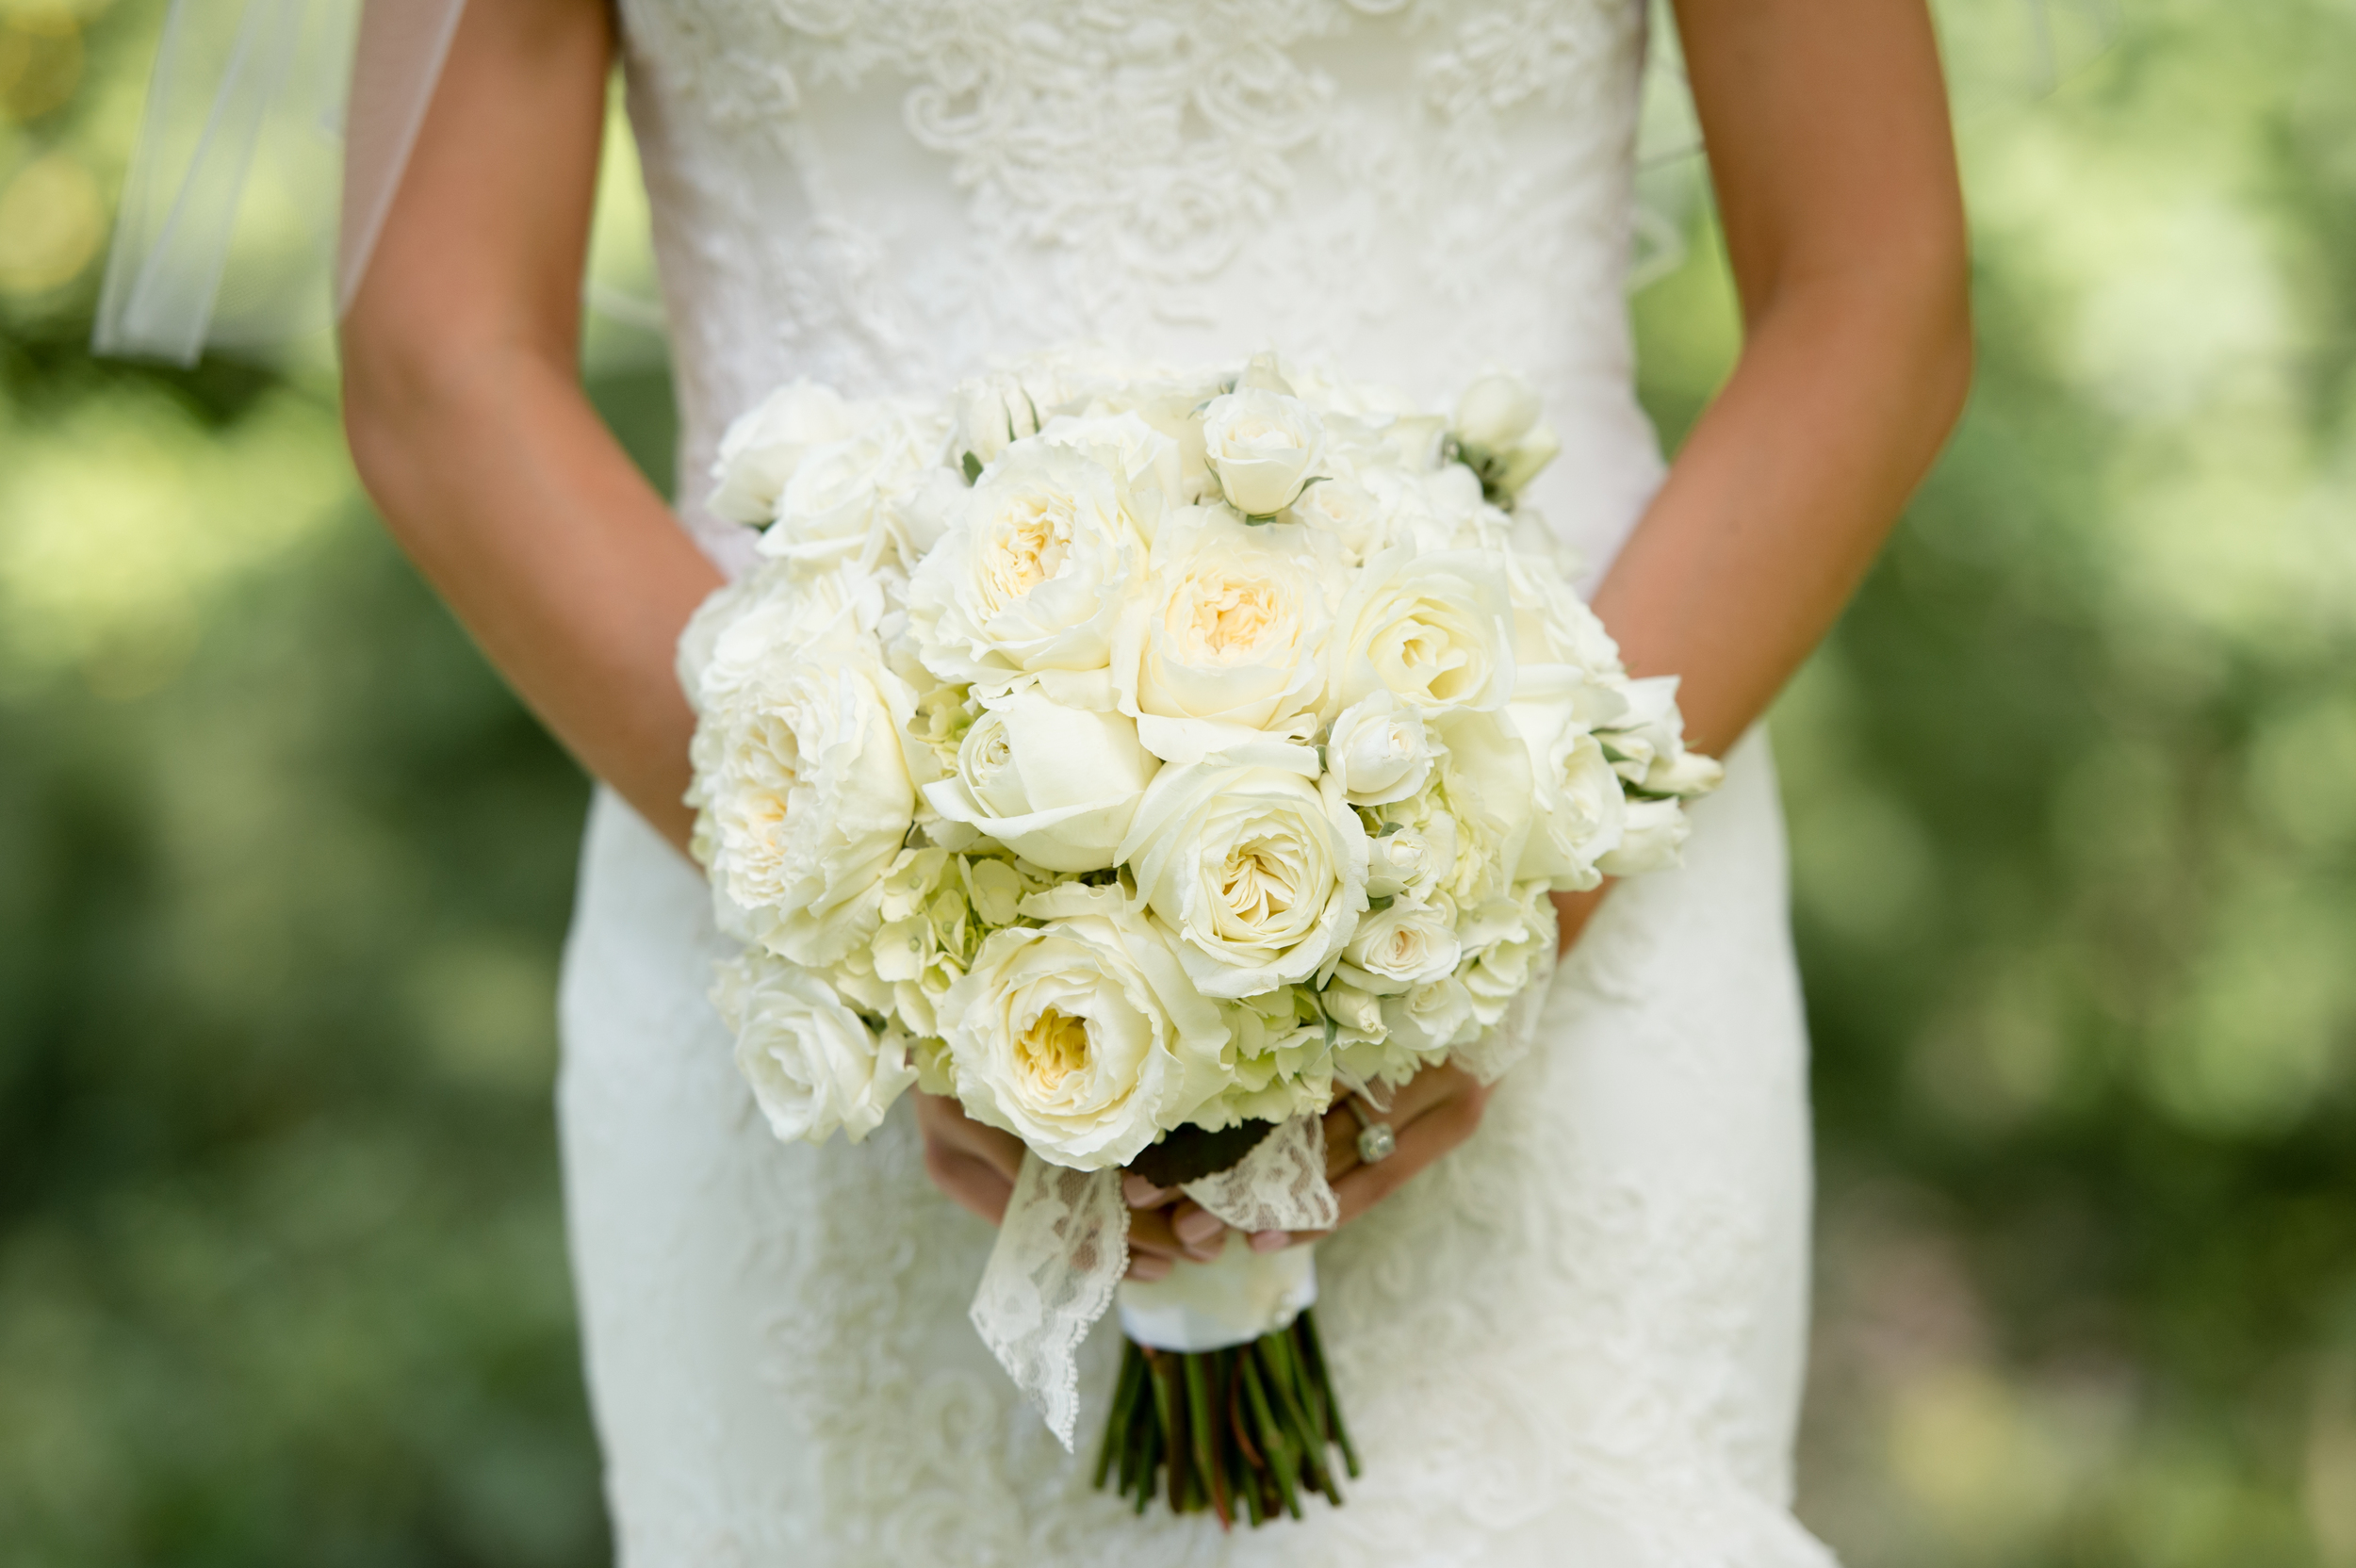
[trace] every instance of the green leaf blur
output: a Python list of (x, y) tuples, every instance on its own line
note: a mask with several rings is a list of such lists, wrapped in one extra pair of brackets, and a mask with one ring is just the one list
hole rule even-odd
[[(1963, 139), (1977, 235), (1982, 375), (1963, 429), (1851, 614), (1776, 711), (1815, 1050), (1822, 1177), (1817, 1345), (1798, 1482), (1802, 1514), (1856, 1565), (2356, 1565), (2356, 12), (2331, 0), (2151, 0), (2056, 90), (1963, 93)], [(564, 1260), (552, 1122), (552, 989), (585, 784), (502, 689), (376, 527), (351, 477), (319, 346), (265, 368), (215, 360), (191, 373), (92, 363), (82, 345), (162, 5), (156, 0), (0, 0), (0, 1556), (12, 1564), (589, 1564), (608, 1559)], [(627, 153), (616, 151), (600, 232), (589, 381), (617, 432), (666, 483), (669, 416)], [(1635, 297), (1646, 403), (1674, 440), (1726, 370), (1737, 326), (1713, 234), (1696, 210), (1685, 260)]]

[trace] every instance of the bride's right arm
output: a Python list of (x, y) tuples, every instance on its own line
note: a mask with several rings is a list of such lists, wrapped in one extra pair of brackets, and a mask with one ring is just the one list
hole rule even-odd
[(578, 384), (579, 302), (614, 37), (604, 0), (505, 0), (467, 6), (366, 275), (342, 325), (345, 419), (358, 472), (394, 534), (502, 674), (572, 753), (676, 844), (684, 846), (693, 817), (683, 804), (693, 718), (673, 674), (673, 645), (688, 616), (720, 579), (603, 426)]

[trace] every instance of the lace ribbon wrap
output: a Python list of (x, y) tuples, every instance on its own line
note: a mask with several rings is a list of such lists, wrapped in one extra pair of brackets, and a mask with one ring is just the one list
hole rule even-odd
[[(1089, 1330), (1110, 1305), (1128, 1266), (1128, 1211), (1118, 1168), (1084, 1172), (1055, 1166), (1027, 1152), (970, 1314), (977, 1331), (1068, 1451), (1073, 1447), (1078, 1413), (1077, 1351)], [(1186, 1195), (1238, 1230), (1329, 1231), (1338, 1220), (1338, 1203), (1326, 1177), (1320, 1119), (1304, 1116), (1284, 1125), (1232, 1168), (1186, 1185)], [(1269, 1255), (1243, 1252), (1214, 1266), (1237, 1282), (1238, 1298), (1212, 1315), (1229, 1322), (1237, 1344), (1288, 1324), (1316, 1295), (1308, 1248)], [(1189, 1344), (1170, 1348), (1213, 1349), (1212, 1344)]]

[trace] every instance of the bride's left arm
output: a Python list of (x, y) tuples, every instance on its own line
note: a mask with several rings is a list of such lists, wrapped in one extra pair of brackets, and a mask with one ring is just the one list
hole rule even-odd
[[(1676, 674), (1690, 743), (1721, 754), (1746, 731), (1832, 625), (1952, 428), (1969, 385), (1972, 357), (1965, 223), (1934, 34), (1922, 0), (1677, 0), (1676, 8), (1745, 330), (1735, 370), (1698, 424), (1593, 601), (1636, 675)], [(1339, 1107), (1327, 1119), (1334, 1184), (1345, 1224), (1471, 1135), (1487, 1091), (1452, 1069), (1437, 1069), (1403, 1087), (1390, 1113), (1399, 1152), (1373, 1167), (1355, 1162), (1355, 1121)], [(1214, 1217), (1183, 1204), (1174, 1213), (1176, 1241), (1207, 1255), (1223, 1241)], [(1603, 893), (1557, 896), (1567, 950)]]

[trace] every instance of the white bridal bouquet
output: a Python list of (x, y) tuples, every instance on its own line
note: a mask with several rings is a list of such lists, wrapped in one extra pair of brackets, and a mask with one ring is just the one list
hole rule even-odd
[[(1518, 493), (1557, 450), (1531, 389), (1506, 374), (1475, 381), (1448, 420), (1390, 390), (1270, 357), (1201, 372), (1071, 348), (1020, 361), (930, 401), (848, 399), (804, 381), (781, 388), (728, 430), (716, 465), (715, 511), (760, 531), (760, 568), (712, 596), (682, 636), (679, 670), (695, 708), (695, 842), (724, 929), (744, 942), (713, 990), (761, 1111), (780, 1138), (864, 1137), (912, 1084), (1021, 1138), (1029, 1152), (973, 1312), (979, 1331), (1069, 1446), (1076, 1412), (1074, 1351), (1126, 1270), (1125, 1166), (1186, 1193), (1242, 1231), (1329, 1229), (1336, 1217), (1318, 1117), (1346, 1095), (1381, 1107), (1393, 1086), (1444, 1061), (1492, 1081), (1522, 1053), (1557, 939), (1549, 894), (1675, 863), (1688, 827), (1681, 803), (1717, 782), (1718, 764), (1684, 748), (1673, 678), (1631, 679)], [(1227, 1255), (1118, 1290), (1129, 1344), (1097, 1476), (1133, 1497), (1261, 1521), (1316, 1490), (1338, 1501), (1333, 1451), (1357, 1471), (1316, 1342), (1312, 1248)]]

